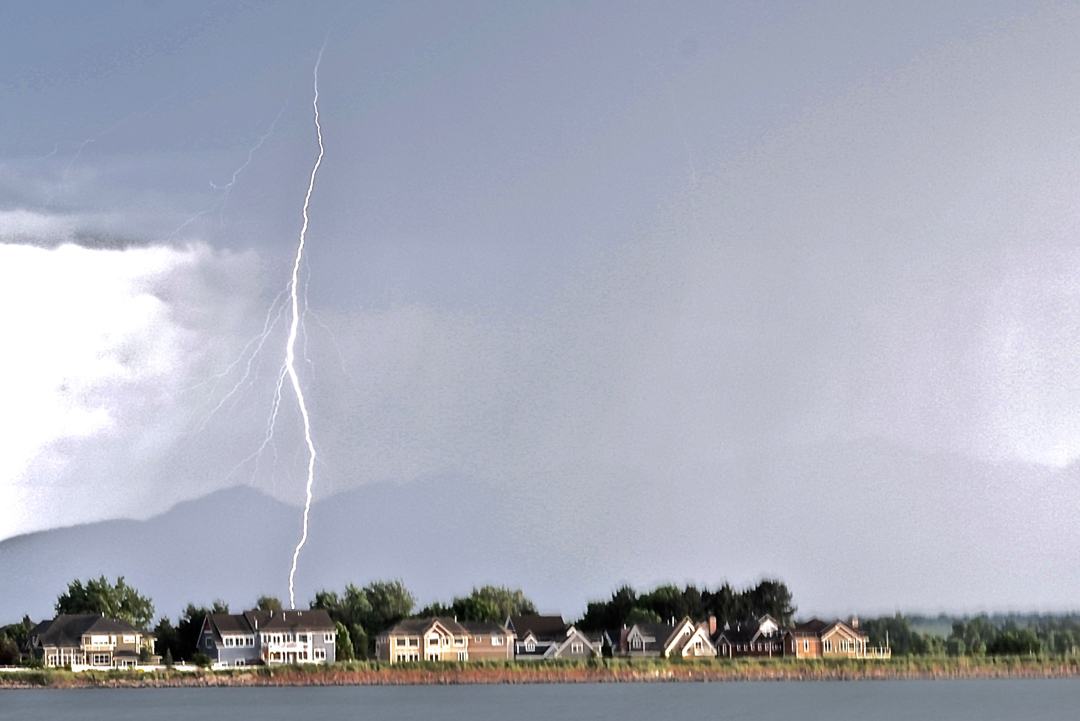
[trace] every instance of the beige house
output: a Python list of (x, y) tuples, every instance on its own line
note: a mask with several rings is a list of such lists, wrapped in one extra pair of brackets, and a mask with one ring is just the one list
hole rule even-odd
[(868, 635), (859, 629), (857, 619), (853, 618), (849, 624), (839, 620), (829, 623), (815, 619), (787, 630), (784, 635), (784, 655), (799, 658), (855, 658), (860, 659), (891, 658), (890, 648), (870, 647)]
[(487, 660), (514, 660), (515, 634), (502, 625), (492, 622), (476, 622), (466, 621), (459, 624), (469, 633), (468, 648), (468, 660), (474, 661)]
[(422, 661), (508, 660), (513, 658), (514, 634), (498, 624), (478, 622), (459, 622), (451, 618), (440, 617), (432, 618), (403, 620), (375, 637), (376, 658), (395, 664)]
[(128, 668), (137, 666), (144, 650), (153, 655), (154, 637), (123, 621), (105, 618), (99, 615), (86, 614), (82, 615), (61, 615), (52, 620), (41, 622), (28, 633), (28, 648), (31, 655), (40, 660), (48, 667), (70, 667), (74, 670), (83, 670), (91, 668)]

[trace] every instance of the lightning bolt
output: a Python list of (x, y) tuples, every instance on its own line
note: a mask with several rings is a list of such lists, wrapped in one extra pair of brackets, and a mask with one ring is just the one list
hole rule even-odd
[(318, 107), (318, 71), (325, 48), (325, 42), (314, 67), (314, 123), (316, 127), (319, 147), (319, 153), (311, 174), (303, 208), (303, 222), (289, 288), (291, 303), (292, 318), (287, 342), (285, 367), (294, 392), (296, 396), (303, 421), (305, 440), (309, 455), (304, 507), (302, 535), (294, 551), (289, 577), (289, 589), (290, 607), (295, 609), (294, 580), (299, 554), (307, 540), (316, 454), (311, 434), (310, 418), (295, 366), (295, 348), (299, 325), (298, 273), (302, 262), (309, 222), (308, 210), (316, 176), (324, 155), (324, 149)]

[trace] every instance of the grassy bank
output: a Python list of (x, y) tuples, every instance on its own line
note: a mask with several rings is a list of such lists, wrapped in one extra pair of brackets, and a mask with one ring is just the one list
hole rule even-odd
[(0, 676), (0, 688), (166, 687), (469, 684), (596, 683), (601, 682), (695, 682), (765, 680), (847, 680), (1080, 677), (1080, 657), (911, 657), (872, 661), (834, 660), (825, 661), (767, 660), (712, 660), (688, 662), (653, 659), (602, 659), (590, 662), (493, 663), (489, 662), (433, 663), (421, 662), (398, 667), (378, 662), (354, 662), (323, 666), (287, 666), (188, 672), (165, 670), (146, 672), (41, 670), (7, 673)]

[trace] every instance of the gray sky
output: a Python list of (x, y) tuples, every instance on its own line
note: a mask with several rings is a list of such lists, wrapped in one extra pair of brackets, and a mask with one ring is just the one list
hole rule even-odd
[[(905, 2), (516, 4), (180, 3), (166, 5), (39, 3), (12, 11), (0, 32), (0, 291), (6, 388), (1, 391), (0, 536), (116, 517), (145, 517), (215, 489), (247, 483), (293, 504), (302, 500), (304, 456), (293, 398), (286, 392), (271, 444), (263, 447), (285, 335), (276, 297), (287, 281), (316, 144), (311, 115), (312, 69), (325, 39), (319, 91), (326, 155), (311, 201), (304, 370), (320, 457), (314, 492), (319, 498), (366, 483), (465, 477), (534, 498), (530, 516), (556, 516), (565, 502), (603, 505), (602, 525), (616, 535), (644, 520), (652, 494), (707, 494), (738, 515), (755, 516), (763, 503), (810, 505), (837, 495), (941, 510), (973, 500), (1021, 525), (1044, 522), (1046, 478), (1054, 479), (1056, 514), (1077, 509), (1069, 467), (1080, 455), (1079, 252), (1076, 245), (1080, 11), (1072, 3)], [(1080, 589), (1065, 582), (1043, 595), (1026, 580), (978, 591), (910, 583), (935, 562), (935, 574), (994, 560), (985, 547), (904, 562), (904, 548), (947, 538), (926, 512), (886, 533), (888, 584), (852, 600), (869, 607), (1065, 607)], [(607, 566), (586, 587), (664, 580), (743, 583), (778, 572), (821, 609), (847, 608), (798, 558), (749, 531), (715, 540), (728, 561), (666, 566), (676, 552), (658, 536), (647, 572)], [(1076, 543), (1002, 533), (996, 552), (1080, 577)], [(869, 477), (827, 462), (790, 473), (781, 469), (861, 444), (890, 450), (867, 460)], [(820, 533), (822, 520), (797, 513), (788, 521), (825, 557), (852, 543), (842, 532)], [(566, 527), (544, 549), (572, 569), (583, 536)], [(939, 498), (941, 459), (979, 469)], [(882, 470), (895, 454), (911, 460), (909, 474)], [(250, 343), (268, 320), (276, 321), (260, 354)], [(844, 518), (881, 512), (858, 504)]]

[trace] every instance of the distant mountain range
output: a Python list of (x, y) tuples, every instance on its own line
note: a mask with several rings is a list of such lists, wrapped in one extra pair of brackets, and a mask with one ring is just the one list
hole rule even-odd
[[(680, 470), (660, 481), (627, 469), (595, 471), (587, 485), (574, 481), (582, 471), (497, 484), (455, 479), (363, 486), (317, 502), (312, 508), (310, 541), (300, 556), (296, 605), (305, 607), (318, 589), (400, 577), (422, 603), (449, 599), (485, 582), (520, 587), (544, 610), (576, 617), (589, 599), (605, 597), (623, 581), (645, 588), (662, 581), (746, 585), (767, 574), (786, 580), (803, 612), (827, 613), (911, 611), (1062, 610), (1080, 608), (1080, 478), (1076, 468), (1053, 471), (1038, 466), (975, 463), (956, 456), (921, 454), (885, 444), (871, 442), (788, 450), (783, 455), (744, 457), (716, 469)], [(260, 594), (275, 595), (287, 602), (287, 580), (292, 551), (300, 533), (301, 510), (243, 486), (175, 505), (170, 511), (145, 521), (117, 520), (23, 535), (0, 542), (0, 625), (28, 613), (36, 620), (51, 613), (56, 598), (73, 578), (120, 575), (153, 600), (159, 613), (175, 617), (188, 601), (204, 604), (220, 597), (236, 609), (250, 606)]]

